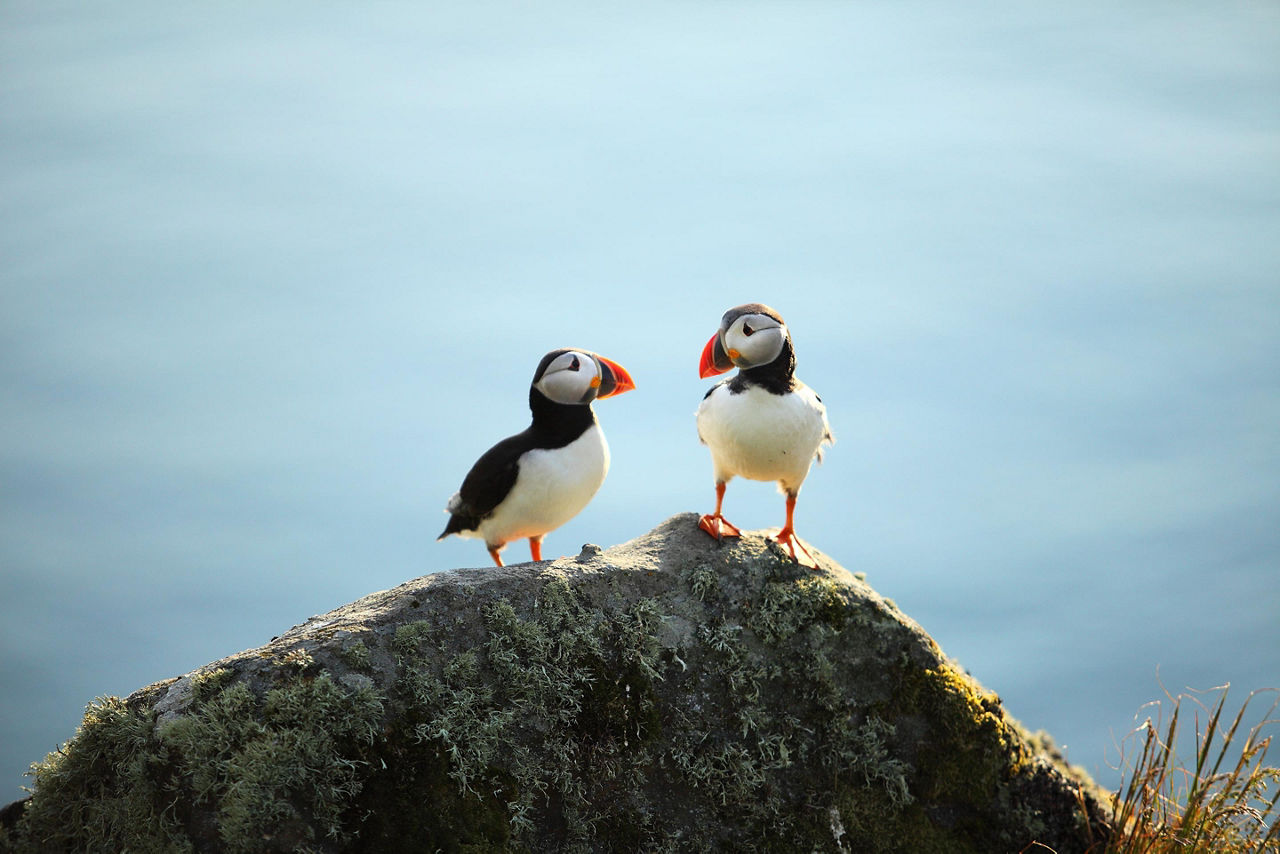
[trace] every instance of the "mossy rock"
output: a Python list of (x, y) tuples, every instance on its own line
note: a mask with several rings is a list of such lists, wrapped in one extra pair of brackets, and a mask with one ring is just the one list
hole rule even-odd
[(1102, 792), (1060, 760), (1044, 736), (1029, 737), (990, 694), (945, 657), (928, 635), (862, 581), (821, 555), (817, 572), (796, 565), (760, 532), (719, 545), (697, 530), (695, 515), (682, 513), (632, 543), (549, 562), (442, 572), (378, 593), (298, 626), (266, 645), (119, 699), (95, 701), (75, 738), (34, 768), (32, 798), (6, 809), (0, 845), (16, 852), (125, 850), (138, 852), (541, 851), (1018, 852), (1037, 842), (1062, 854), (1086, 851), (1107, 838)]

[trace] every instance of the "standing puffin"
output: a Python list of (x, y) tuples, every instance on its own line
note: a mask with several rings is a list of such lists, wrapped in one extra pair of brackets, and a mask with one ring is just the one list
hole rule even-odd
[(439, 540), (451, 534), (483, 539), (496, 565), (503, 566), (499, 553), (509, 540), (528, 537), (533, 561), (541, 560), (542, 535), (565, 524), (584, 508), (605, 480), (610, 460), (609, 449), (591, 406), (593, 400), (614, 396), (635, 388), (631, 378), (623, 367), (590, 351), (562, 348), (545, 354), (535, 372), (528, 397), (533, 421), (525, 431), (498, 442), (477, 460), (445, 508), (451, 516)]
[(703, 349), (698, 370), (703, 379), (739, 367), (736, 376), (720, 381), (707, 392), (696, 413), (698, 436), (711, 451), (716, 487), (715, 513), (701, 516), (698, 526), (715, 538), (740, 536), (740, 531), (723, 517), (721, 512), (726, 483), (736, 475), (759, 481), (776, 481), (786, 497), (786, 523), (776, 537), (796, 561), (814, 567), (814, 560), (794, 533), (793, 518), (796, 497), (814, 459), (822, 460), (822, 445), (834, 441), (820, 397), (793, 375), (796, 363), (791, 336), (780, 314), (764, 304), (752, 303), (735, 307), (724, 313), (718, 330)]

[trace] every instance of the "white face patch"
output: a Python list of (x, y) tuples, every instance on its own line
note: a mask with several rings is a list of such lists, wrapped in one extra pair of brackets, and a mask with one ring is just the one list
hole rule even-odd
[(547, 367), (542, 376), (535, 384), (535, 388), (552, 401), (563, 404), (580, 404), (587, 403), (594, 398), (601, 379), (599, 366), (592, 357), (579, 351), (567, 351), (554, 359)]
[(735, 319), (723, 336), (723, 348), (738, 368), (750, 368), (769, 363), (780, 354), (787, 335), (786, 327), (773, 318), (762, 314), (747, 314)]

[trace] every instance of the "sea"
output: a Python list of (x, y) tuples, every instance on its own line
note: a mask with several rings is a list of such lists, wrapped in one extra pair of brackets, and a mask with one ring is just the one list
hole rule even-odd
[[(10, 0), (0, 6), (0, 804), (22, 796), (28, 767), (72, 737), (87, 703), (194, 670), (361, 596), (435, 571), (489, 563), (479, 542), (437, 539), (446, 502), (480, 452), (527, 425), (526, 391), (541, 355), (562, 345), (592, 349), (627, 367), (638, 388), (596, 406), (613, 453), (612, 471), (593, 503), (543, 543), (547, 558), (629, 541), (678, 512), (711, 510), (713, 475), (692, 414), (711, 381), (698, 379), (698, 355), (729, 307), (763, 301), (783, 314), (795, 342), (799, 376), (824, 399), (837, 441), (806, 481), (795, 513), (798, 534), (892, 599), (1031, 730), (1046, 729), (1100, 783), (1116, 785), (1128, 735), (1163, 698), (1229, 684), (1232, 709), (1252, 691), (1280, 686), (1280, 6), (1273, 2), (759, 2), (225, 2)], [(728, 486), (724, 514), (746, 530), (781, 526), (784, 501), (772, 485), (738, 480)]]

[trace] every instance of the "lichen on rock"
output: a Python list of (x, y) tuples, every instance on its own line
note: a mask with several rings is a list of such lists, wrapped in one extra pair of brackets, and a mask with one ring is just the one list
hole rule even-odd
[(1019, 851), (1036, 841), (1059, 852), (1083, 851), (1105, 837), (1105, 814), (1091, 782), (1062, 765), (1039, 737), (1031, 739), (990, 694), (944, 656), (929, 636), (863, 582), (820, 554), (817, 572), (796, 565), (760, 532), (719, 545), (697, 530), (695, 515), (682, 513), (636, 541), (551, 562), (437, 573), (376, 594), (297, 627), (266, 645), (132, 695), (92, 704), (76, 737), (34, 769), (34, 793), (4, 839), (13, 851), (604, 851)]

